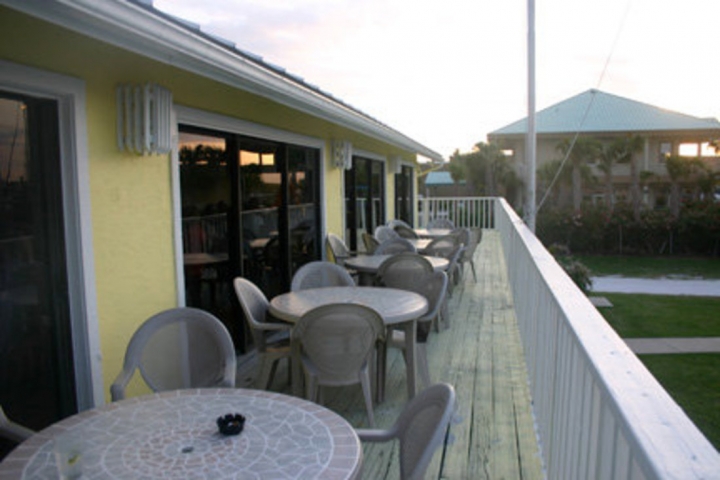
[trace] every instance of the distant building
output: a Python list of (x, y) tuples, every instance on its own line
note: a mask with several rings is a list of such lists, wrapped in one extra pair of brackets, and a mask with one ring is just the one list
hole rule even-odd
[[(576, 133), (596, 138), (604, 143), (630, 135), (637, 135), (644, 139), (644, 147), (636, 159), (639, 171), (652, 173), (642, 175), (648, 179), (642, 200), (651, 207), (665, 202), (670, 188), (665, 160), (671, 154), (692, 157), (700, 157), (713, 172), (720, 172), (720, 158), (709, 143), (720, 139), (720, 122), (714, 118), (700, 118), (671, 111), (597, 90), (592, 89), (537, 112), (536, 117), (537, 143), (537, 167), (562, 157), (557, 147), (561, 141), (572, 138)], [(527, 117), (488, 134), (488, 141), (497, 142), (517, 158), (517, 165), (525, 165), (525, 137), (527, 130)], [(613, 181), (615, 189), (615, 201), (628, 197), (629, 188), (632, 183), (629, 164), (620, 164), (613, 167)], [(604, 199), (603, 185), (600, 181), (593, 184), (584, 184), (584, 196), (586, 200), (598, 201)], [(604, 175), (596, 163), (591, 165), (592, 173), (601, 180)]]
[(456, 183), (453, 179), (450, 172), (446, 171), (431, 171), (425, 176), (424, 183), (424, 189), (420, 191), (427, 197), (466, 196), (470, 194), (467, 190), (465, 179)]

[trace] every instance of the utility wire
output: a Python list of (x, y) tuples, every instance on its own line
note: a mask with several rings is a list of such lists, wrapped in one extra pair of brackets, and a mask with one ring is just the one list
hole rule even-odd
[(627, 18), (632, 4), (632, 0), (627, 0), (626, 6), (608, 55), (598, 80), (595, 91), (591, 91), (592, 95), (585, 110), (567, 151), (554, 177), (536, 208), (536, 214), (542, 207), (550, 194), (566, 164), (570, 156), (588, 116), (596, 97), (596, 94), (600, 87), (604, 79), (617, 46), (620, 36), (624, 29)]

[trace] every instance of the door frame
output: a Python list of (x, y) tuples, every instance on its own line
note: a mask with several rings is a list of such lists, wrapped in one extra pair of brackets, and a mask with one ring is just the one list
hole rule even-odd
[(0, 60), (0, 89), (6, 91), (32, 97), (55, 100), (58, 106), (61, 181), (67, 264), (68, 295), (73, 354), (73, 362), (76, 384), (75, 391), (78, 409), (81, 411), (101, 405), (105, 402), (97, 308), (90, 200), (90, 181), (88, 165), (85, 80)]
[(321, 238), (325, 237), (327, 217), (327, 205), (325, 199), (325, 176), (327, 148), (326, 143), (323, 139), (278, 129), (223, 115), (175, 104), (174, 108), (172, 166), (172, 178), (174, 229), (174, 237), (177, 295), (178, 305), (185, 306), (185, 285), (183, 265), (182, 227), (179, 154), (179, 128), (181, 124), (215, 131), (252, 137), (262, 140), (267, 140), (319, 149), (320, 153), (320, 185), (319, 200), (321, 207)]

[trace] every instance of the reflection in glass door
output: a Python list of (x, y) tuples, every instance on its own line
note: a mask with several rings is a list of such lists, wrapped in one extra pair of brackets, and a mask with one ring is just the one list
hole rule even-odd
[[(0, 403), (9, 417), (34, 429), (41, 429), (77, 411), (71, 337), (62, 204), (62, 191), (58, 133), (58, 109), (55, 101), (8, 95), (0, 93)], [(10, 444), (0, 441), (0, 457), (7, 453)]]
[(353, 161), (353, 168), (345, 174), (346, 216), (346, 240), (351, 250), (357, 252), (362, 232), (373, 233), (376, 227), (385, 223), (385, 203), (384, 165), (380, 161), (354, 156)]
[(319, 189), (320, 153), (318, 149), (182, 126), (180, 134), (180, 167), (186, 304), (212, 312), (226, 324), (238, 348), (244, 350), (247, 335), (231, 283), (234, 276), (243, 276), (258, 285), (268, 298), (288, 290), (292, 276), (301, 265), (320, 258), (319, 242), (320, 220)]

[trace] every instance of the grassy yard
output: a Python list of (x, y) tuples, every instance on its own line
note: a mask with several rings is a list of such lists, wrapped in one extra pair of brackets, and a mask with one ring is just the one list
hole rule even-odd
[[(720, 336), (720, 298), (616, 294), (604, 293), (614, 306), (599, 310), (622, 338)], [(675, 354), (671, 355), (640, 355), (640, 359), (716, 448), (720, 450), (720, 354)]]
[(622, 338), (668, 337), (720, 337), (720, 298), (714, 297), (666, 296), (653, 295), (620, 294), (602, 293), (615, 307), (599, 310)]
[(720, 258), (714, 257), (705, 258), (693, 257), (643, 257), (621, 256), (588, 256), (579, 255), (575, 257), (588, 267), (594, 275), (622, 275), (626, 277), (634, 277), (649, 278), (672, 275), (699, 277), (709, 279), (720, 279)]

